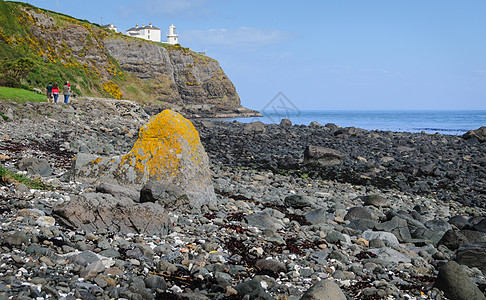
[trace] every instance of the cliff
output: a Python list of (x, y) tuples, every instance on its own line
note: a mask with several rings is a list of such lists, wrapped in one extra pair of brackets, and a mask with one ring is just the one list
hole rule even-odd
[(60, 84), (69, 80), (77, 97), (99, 97), (131, 100), (140, 103), (151, 115), (169, 107), (188, 117), (226, 117), (259, 115), (259, 113), (242, 107), (239, 97), (234, 86), (216, 60), (177, 45), (169, 45), (129, 37), (119, 33), (115, 33), (96, 24), (40, 9), (24, 3), (0, 1), (0, 60), (9, 61), (27, 57), (35, 62), (35, 67), (22, 84), (41, 89), (50, 81)]

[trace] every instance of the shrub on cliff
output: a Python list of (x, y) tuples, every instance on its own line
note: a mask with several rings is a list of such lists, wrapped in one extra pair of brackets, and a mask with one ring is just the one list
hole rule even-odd
[(22, 83), (35, 66), (34, 62), (28, 58), (21, 58), (15, 61), (4, 61), (0, 62), (0, 85), (11, 87), (22, 87)]

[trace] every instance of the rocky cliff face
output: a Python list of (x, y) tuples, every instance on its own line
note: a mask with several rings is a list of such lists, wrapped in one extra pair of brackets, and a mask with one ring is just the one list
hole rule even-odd
[[(11, 31), (9, 35), (0, 34), (0, 45), (9, 50), (0, 53), (0, 59), (13, 59), (19, 54), (24, 57), (29, 57), (38, 62), (37, 74), (29, 76), (27, 84), (37, 87), (44, 87), (47, 81), (60, 82), (70, 80), (76, 95), (90, 97), (109, 97), (132, 100), (138, 102), (147, 110), (153, 114), (169, 107), (189, 117), (225, 117), (258, 115), (258, 112), (243, 108), (235, 88), (216, 60), (194, 52), (179, 45), (167, 45), (129, 37), (74, 18), (45, 11), (25, 4), (0, 1), (3, 8), (0, 13), (16, 14), (17, 26), (23, 30)], [(8, 29), (5, 24), (0, 24), (0, 33), (7, 33)]]

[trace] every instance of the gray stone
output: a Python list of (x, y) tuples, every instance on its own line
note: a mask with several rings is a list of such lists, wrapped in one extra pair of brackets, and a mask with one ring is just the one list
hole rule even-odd
[(168, 216), (166, 211), (159, 204), (151, 203), (136, 203), (126, 198), (117, 199), (108, 194), (92, 193), (86, 193), (78, 196), (72, 195), (70, 201), (56, 206), (53, 212), (58, 221), (74, 228), (80, 228), (88, 232), (92, 232), (107, 231), (121, 233), (154, 234), (161, 235), (167, 234), (168, 229)]
[(268, 293), (266, 293), (261, 284), (261, 282), (258, 278), (254, 278), (240, 283), (235, 287), (235, 289), (238, 293), (240, 296), (244, 296), (248, 295), (250, 300), (256, 299), (269, 300), (275, 298), (271, 297)]
[(286, 268), (285, 265), (278, 261), (269, 259), (259, 259), (255, 264), (258, 268), (265, 271), (269, 271), (275, 274), (279, 274), (281, 272), (286, 272)]
[(325, 240), (329, 243), (346, 242), (346, 240), (345, 236), (341, 233), (336, 231), (333, 231), (331, 232), (325, 236)]
[(381, 259), (389, 263), (397, 264), (402, 263), (409, 263), (411, 262), (411, 258), (393, 249), (386, 247), (382, 248), (374, 249), (369, 249), (370, 252), (376, 254), (378, 259)]
[(377, 220), (377, 217), (373, 215), (371, 211), (368, 208), (364, 207), (353, 207), (348, 210), (348, 211), (344, 218), (344, 220), (349, 220), (351, 221), (357, 219), (362, 219)]
[(315, 201), (314, 199), (310, 197), (305, 195), (301, 195), (297, 194), (298, 195), (290, 195), (285, 197), (284, 202), (285, 206), (287, 207), (298, 208), (311, 207), (315, 205)]
[(439, 220), (435, 219), (434, 220), (430, 220), (425, 222), (424, 225), (435, 232), (441, 233), (445, 233), (447, 231), (452, 229), (451, 225), (447, 222), (443, 220)]
[(341, 164), (343, 159), (345, 155), (342, 153), (334, 149), (327, 148), (316, 146), (310, 145), (305, 148), (304, 154), (304, 163), (313, 164), (325, 167)]
[(390, 201), (387, 199), (379, 195), (368, 195), (363, 198), (364, 202), (364, 205), (370, 206), (381, 207), (389, 207), (390, 205)]
[(438, 275), (434, 286), (443, 291), (445, 296), (450, 299), (459, 300), (482, 300), (486, 299), (484, 295), (468, 276), (459, 264), (453, 261), (449, 261), (440, 267)]
[(278, 230), (284, 228), (284, 227), (283, 223), (275, 218), (274, 218), (267, 212), (256, 212), (258, 213), (254, 213), (246, 215), (245, 218), (247, 221), (249, 226), (252, 226), (257, 227), (261, 229), (267, 229)]
[(312, 224), (319, 224), (326, 223), (327, 219), (327, 210), (324, 208), (319, 208), (319, 209), (312, 211), (306, 214), (305, 217), (308, 222)]
[(318, 282), (308, 289), (302, 297), (301, 300), (346, 300), (346, 297), (338, 285), (334, 282), (330, 280), (323, 280)]
[(165, 291), (167, 288), (167, 284), (165, 280), (162, 276), (160, 276), (153, 274), (148, 274), (144, 279), (145, 284), (147, 288), (151, 289), (153, 291), (157, 291), (157, 290), (161, 291)]
[(245, 124), (243, 132), (247, 134), (250, 133), (264, 133), (266, 129), (265, 125), (263, 122), (259, 121), (255, 121), (247, 124)]
[(361, 234), (361, 237), (365, 239), (366, 240), (370, 241), (374, 239), (380, 239), (386, 241), (389, 245), (394, 246), (400, 245), (399, 244), (399, 242), (397, 238), (394, 234), (388, 232), (384, 232), (367, 230)]
[(376, 221), (367, 219), (356, 219), (352, 221), (345, 227), (347, 227), (356, 230), (360, 232), (367, 231), (365, 230), (376, 228), (374, 227), (378, 224)]
[(143, 186), (140, 192), (140, 203), (149, 202), (156, 202), (165, 208), (175, 208), (190, 204), (189, 203), (189, 199), (187, 195), (181, 188), (176, 185), (166, 181), (150, 181)]
[(52, 170), (49, 163), (46, 159), (38, 158), (23, 158), (17, 163), (17, 168), (22, 171), (26, 171), (30, 174), (37, 174), (41, 176), (48, 176), (52, 175)]
[(141, 193), (134, 189), (132, 189), (118, 185), (106, 183), (102, 183), (96, 187), (96, 192), (109, 194), (115, 197), (115, 198), (126, 197), (136, 202), (139, 202), (140, 194)]

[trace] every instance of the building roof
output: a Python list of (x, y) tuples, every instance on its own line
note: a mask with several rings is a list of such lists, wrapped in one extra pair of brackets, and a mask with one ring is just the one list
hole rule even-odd
[(127, 30), (128, 31), (137, 31), (146, 29), (155, 30), (160, 30), (160, 29), (154, 26), (150, 23), (150, 24), (146, 26), (138, 27), (138, 25), (135, 26), (137, 27), (133, 27)]
[(107, 25), (103, 25), (104, 28), (111, 28), (115, 27), (116, 28), (113, 24), (112, 22), (111, 24)]

